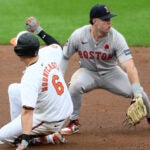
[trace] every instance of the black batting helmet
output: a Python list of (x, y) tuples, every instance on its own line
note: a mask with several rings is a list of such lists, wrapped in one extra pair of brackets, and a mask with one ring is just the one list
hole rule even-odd
[(11, 42), (15, 47), (14, 48), (15, 53), (19, 56), (35, 57), (38, 53), (39, 47), (40, 47), (40, 43), (37, 37), (35, 36), (31, 33), (27, 31), (24, 31), (20, 32), (17, 36), (17, 37), (12, 39)]

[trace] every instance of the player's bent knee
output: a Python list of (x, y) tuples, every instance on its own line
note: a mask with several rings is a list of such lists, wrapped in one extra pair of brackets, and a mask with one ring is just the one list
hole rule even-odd
[(70, 84), (69, 89), (69, 91), (71, 94), (76, 93), (85, 93), (85, 87), (80, 83), (76, 83), (74, 84)]
[(20, 88), (20, 84), (18, 83), (12, 83), (14, 84), (10, 84), (8, 88), (8, 94), (16, 93)]

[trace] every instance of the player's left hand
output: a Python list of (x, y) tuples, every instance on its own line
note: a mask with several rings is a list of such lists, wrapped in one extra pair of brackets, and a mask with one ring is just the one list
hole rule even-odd
[(30, 135), (23, 134), (21, 143), (20, 143), (16, 149), (17, 150), (26, 150), (29, 144), (30, 139)]
[(130, 126), (134, 126), (140, 123), (143, 118), (147, 115), (147, 110), (145, 104), (144, 105), (142, 97), (139, 96), (139, 97), (134, 98), (132, 101), (130, 106), (127, 111), (126, 116), (126, 120), (125, 120), (128, 125)]
[(25, 25), (27, 31), (28, 30), (30, 32), (34, 32), (32, 33), (39, 34), (42, 30), (42, 29), (38, 23), (37, 19), (33, 17), (29, 17), (26, 21), (26, 27)]

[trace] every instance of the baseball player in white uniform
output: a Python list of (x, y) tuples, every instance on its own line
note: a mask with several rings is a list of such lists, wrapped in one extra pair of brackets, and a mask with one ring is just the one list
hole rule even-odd
[[(90, 13), (90, 24), (85, 26), (81, 27), (73, 32), (67, 42), (63, 48), (63, 59), (61, 65), (61, 69), (64, 75), (65, 74), (69, 60), (73, 54), (77, 53), (79, 58), (79, 63), (80, 67), (73, 75), (70, 82), (69, 91), (70, 92), (73, 104), (73, 112), (70, 117), (70, 121), (67, 127), (62, 129), (60, 133), (66, 134), (70, 134), (78, 132), (80, 124), (79, 121), (79, 115), (82, 102), (82, 97), (84, 93), (91, 91), (95, 89), (104, 89), (112, 93), (126, 97), (131, 99), (139, 97), (143, 99), (145, 106), (146, 104), (147, 113), (146, 117), (148, 122), (150, 123), (150, 104), (149, 99), (143, 88), (140, 84), (138, 73), (133, 60), (131, 53), (124, 36), (111, 26), (111, 18), (117, 15), (110, 13), (109, 9), (106, 5), (102, 4), (97, 4), (91, 8)], [(38, 35), (45, 41), (40, 34), (44, 30), (39, 26), (35, 26), (35, 18), (29, 18), (30, 22), (27, 26), (28, 31), (34, 32)], [(120, 66), (116, 63), (119, 62)], [(139, 123), (140, 120), (138, 120), (137, 122)]]
[(62, 58), (62, 48), (58, 44), (54, 38), (51, 38), (50, 45), (43, 48), (39, 49), (40, 44), (36, 36), (29, 32), (23, 31), (18, 34), (17, 38), (13, 39), (11, 42), (15, 45), (14, 49), (15, 53), (19, 56), (20, 60), (24, 62), (26, 66), (26, 69), (21, 80), (21, 84), (15, 83), (10, 85), (8, 91), (10, 104), (11, 122), (10, 122), (0, 129), (0, 139), (2, 142), (9, 143), (16, 145), (20, 139), (21, 142), (16, 149), (19, 150), (23, 150), (27, 148), (30, 143), (34, 144), (41, 143), (45, 144), (50, 143), (56, 144), (65, 142), (65, 138), (59, 132), (63, 125), (66, 119), (69, 117), (73, 110), (73, 107), (70, 95), (62, 74), (59, 68), (60, 63)]

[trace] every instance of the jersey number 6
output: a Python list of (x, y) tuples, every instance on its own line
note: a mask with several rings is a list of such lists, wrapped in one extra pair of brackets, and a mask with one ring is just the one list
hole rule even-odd
[(52, 83), (58, 95), (62, 95), (64, 91), (64, 87), (62, 83), (62, 82), (57, 81), (59, 80), (59, 76), (58, 75), (54, 75), (52, 78)]

